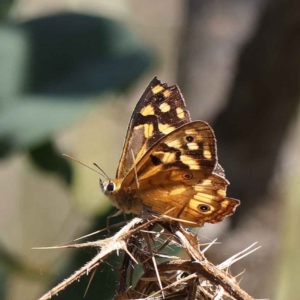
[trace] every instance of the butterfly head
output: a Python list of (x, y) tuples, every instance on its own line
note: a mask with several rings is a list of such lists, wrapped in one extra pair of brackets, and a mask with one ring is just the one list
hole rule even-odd
[(99, 179), (99, 183), (102, 190), (104, 194), (105, 195), (109, 198), (112, 204), (119, 209), (123, 211), (127, 211), (123, 204), (125, 204), (119, 201), (119, 197), (118, 193), (120, 190), (120, 182), (117, 180), (112, 180), (108, 178), (105, 180), (103, 180)]
[(100, 179), (99, 178), (99, 183), (102, 190), (104, 194), (110, 197), (111, 196), (115, 193), (116, 189), (116, 185), (108, 176), (95, 162), (94, 164), (100, 171), (101, 172), (96, 172), (101, 175), (104, 180)]
[(104, 181), (100, 179), (99, 182), (100, 186), (102, 190), (105, 195), (110, 195), (114, 193), (116, 189), (116, 186), (114, 182), (110, 180)]

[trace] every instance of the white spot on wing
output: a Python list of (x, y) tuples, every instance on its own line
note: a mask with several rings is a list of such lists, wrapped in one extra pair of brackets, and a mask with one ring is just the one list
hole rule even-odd
[(163, 111), (163, 113), (166, 112), (170, 111), (171, 107), (170, 105), (166, 103), (162, 103), (159, 107), (162, 113)]

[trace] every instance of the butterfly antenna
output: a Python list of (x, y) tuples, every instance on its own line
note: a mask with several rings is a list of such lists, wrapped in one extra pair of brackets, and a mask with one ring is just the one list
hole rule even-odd
[[(69, 155), (65, 154), (61, 154), (64, 156), (71, 160), (72, 160), (84, 166), (100, 175), (106, 179), (109, 180), (109, 178), (108, 177), (100, 167), (96, 165), (102, 173), (101, 173), (98, 171), (94, 169), (79, 161), (73, 157)], [(95, 166), (95, 163), (94, 164)]]
[(100, 168), (100, 166), (98, 164), (94, 163), (92, 164), (94, 165), (101, 171), (103, 176), (108, 180), (111, 180), (109, 178), (103, 170), (104, 169)]

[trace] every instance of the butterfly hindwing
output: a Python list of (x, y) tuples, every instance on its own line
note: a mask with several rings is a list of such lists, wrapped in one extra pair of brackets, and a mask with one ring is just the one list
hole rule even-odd
[(138, 188), (141, 202), (152, 210), (159, 213), (163, 213), (172, 208), (171, 216), (196, 223), (199, 227), (205, 222), (215, 223), (232, 214), (238, 204), (237, 200), (226, 197), (226, 190), (228, 182), (220, 173), (217, 158), (215, 137), (212, 129), (206, 122), (200, 121), (196, 121), (183, 125), (162, 138), (148, 150), (132, 171), (125, 178), (122, 184), (124, 186), (130, 186), (134, 190)]
[(136, 164), (143, 156), (159, 139), (173, 131), (177, 128), (191, 121), (190, 116), (186, 108), (184, 99), (177, 85), (168, 86), (167, 84), (163, 84), (155, 77), (150, 83), (140, 99), (133, 113), (129, 124), (125, 141), (117, 172), (116, 178), (124, 178), (132, 168), (135, 161)]
[(196, 226), (202, 226), (204, 222), (215, 223), (220, 221), (225, 217), (233, 214), (240, 201), (226, 197), (226, 189), (228, 184), (227, 180), (215, 174), (210, 174), (197, 170), (167, 170), (156, 174), (147, 180), (140, 182), (140, 189), (143, 196), (143, 204), (155, 212), (164, 213), (171, 209), (168, 215), (181, 219), (184, 224), (184, 221), (194, 222)]

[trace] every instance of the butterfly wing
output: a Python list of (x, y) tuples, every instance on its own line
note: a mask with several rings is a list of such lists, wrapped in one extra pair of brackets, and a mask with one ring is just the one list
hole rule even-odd
[[(129, 173), (122, 182), (122, 186), (130, 186), (132, 190), (138, 190), (140, 201), (154, 211), (160, 213), (165, 213), (169, 208), (173, 208), (169, 215), (193, 222), (200, 226), (205, 222), (209, 222), (213, 223), (221, 221), (224, 217), (232, 214), (240, 201), (226, 197), (226, 190), (228, 183), (220, 169), (217, 159), (216, 147), (216, 143), (213, 131), (207, 123), (200, 121), (196, 121), (183, 125), (161, 139), (158, 143), (154, 144), (137, 164), (134, 170)], [(138, 181), (136, 183), (135, 174)]]
[(116, 178), (124, 178), (133, 167), (134, 160), (136, 164), (143, 156), (159, 139), (185, 124), (190, 122), (190, 116), (186, 108), (184, 99), (177, 85), (168, 86), (167, 84), (163, 84), (155, 77), (150, 83), (141, 97), (134, 110), (128, 128), (122, 153), (117, 171)]
[[(185, 170), (201, 170), (201, 171), (209, 174), (214, 172), (218, 165), (217, 161), (216, 140), (212, 129), (206, 122), (200, 121), (195, 121), (184, 125), (162, 138), (159, 142), (152, 146), (139, 162), (137, 163), (136, 167), (137, 177), (141, 180), (148, 178), (164, 170), (176, 169)], [(126, 184), (127, 178), (125, 178), (124, 183)]]
[[(173, 217), (180, 218), (184, 224), (184, 220), (195, 223), (195, 226), (202, 226), (205, 222), (214, 223), (220, 222), (225, 217), (233, 214), (236, 208), (239, 204), (238, 200), (226, 197), (226, 188), (228, 184), (227, 180), (215, 174), (209, 174), (196, 170), (189, 170), (188, 172), (183, 170), (166, 170), (154, 176), (148, 180), (139, 182), (143, 204), (151, 208), (151, 210), (160, 213), (165, 213), (171, 209), (168, 215)], [(163, 187), (160, 183), (164, 182)], [(187, 178), (187, 173), (190, 176)]]

